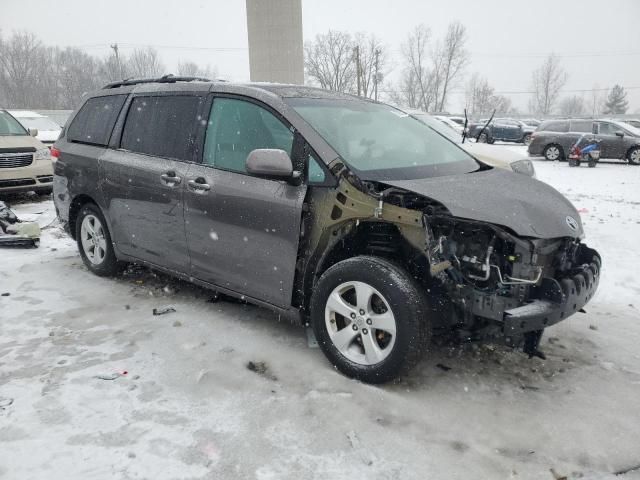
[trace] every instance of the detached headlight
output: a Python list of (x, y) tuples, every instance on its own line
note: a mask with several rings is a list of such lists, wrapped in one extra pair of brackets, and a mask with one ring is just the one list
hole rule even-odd
[(40, 149), (35, 152), (34, 156), (34, 160), (51, 160), (50, 152), (49, 148), (43, 148), (45, 149)]
[(523, 174), (535, 178), (535, 170), (532, 162), (528, 159), (524, 159), (511, 163), (510, 165), (512, 169), (515, 173)]

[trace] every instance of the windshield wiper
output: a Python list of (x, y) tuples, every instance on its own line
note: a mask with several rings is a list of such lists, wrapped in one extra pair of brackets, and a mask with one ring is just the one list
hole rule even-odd
[(476, 143), (477, 142), (482, 133), (486, 130), (487, 127), (491, 122), (494, 117), (496, 110), (494, 110), (491, 116), (482, 128), (477, 135), (476, 139)]

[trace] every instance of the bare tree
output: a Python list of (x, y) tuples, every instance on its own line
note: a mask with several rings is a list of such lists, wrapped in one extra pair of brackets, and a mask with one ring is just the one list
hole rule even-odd
[(355, 44), (350, 34), (343, 32), (330, 30), (325, 34), (317, 34), (314, 41), (306, 43), (304, 49), (306, 75), (323, 88), (340, 92), (353, 92), (356, 78), (356, 66), (354, 60), (354, 50)]
[(160, 60), (158, 52), (153, 48), (149, 47), (145, 49), (135, 49), (126, 62), (128, 68), (128, 72), (134, 77), (158, 77), (165, 73), (165, 68)]
[(388, 60), (385, 49), (378, 38), (372, 34), (359, 33), (355, 36), (354, 47), (358, 49), (358, 54), (355, 60), (359, 59), (360, 64), (356, 66), (356, 76), (359, 72), (360, 78), (361, 94), (366, 97), (370, 98), (374, 98), (376, 94), (376, 87), (380, 87), (388, 68)]
[(409, 34), (406, 41), (402, 44), (401, 49), (405, 65), (401, 75), (399, 89), (392, 96), (393, 100), (400, 105), (422, 110), (429, 111), (435, 107), (436, 99), (433, 87), (434, 81), (434, 76), (429, 66), (430, 55), (428, 50), (431, 33), (426, 25), (419, 25)]
[(88, 93), (101, 87), (105, 82), (101, 75), (101, 62), (95, 58), (76, 48), (67, 48), (65, 49), (56, 51), (55, 65), (57, 66), (56, 75), (56, 90), (58, 93), (58, 108), (71, 109), (77, 107)]
[(481, 77), (476, 71), (467, 83), (465, 91), (465, 104), (467, 111), (470, 116), (477, 117), (485, 116), (491, 111), (492, 103), (492, 98), (494, 95), (494, 88), (490, 86), (487, 78)]
[(435, 100), (436, 110), (440, 111), (444, 111), (446, 106), (447, 97), (450, 87), (454, 86), (468, 62), (468, 54), (465, 48), (466, 38), (466, 28), (459, 22), (453, 22), (449, 26), (443, 42), (437, 47), (434, 54), (433, 71), (435, 74), (435, 90), (436, 98)]
[(211, 79), (215, 79), (218, 77), (217, 68), (215, 67), (211, 67), (208, 65), (203, 68), (194, 62), (190, 61), (181, 61), (178, 65), (178, 74), (184, 76), (191, 76)]
[(52, 65), (51, 52), (33, 34), (25, 32), (19, 32), (0, 44), (0, 89), (8, 107), (33, 108), (42, 106), (48, 103), (46, 84), (51, 81), (49, 75)]
[(533, 95), (530, 102), (530, 108), (533, 113), (547, 115), (552, 112), (559, 95), (560, 91), (567, 81), (567, 74), (561, 66), (558, 58), (552, 53), (537, 70), (534, 71), (532, 76), (533, 90)]
[(466, 100), (465, 105), (469, 115), (475, 118), (487, 117), (494, 112), (499, 115), (503, 115), (510, 114), (514, 112), (510, 99), (502, 95), (496, 95), (495, 90), (489, 83), (487, 79), (475, 72), (467, 83), (465, 91)]
[(584, 115), (586, 109), (584, 99), (580, 96), (574, 95), (562, 99), (559, 104), (559, 110), (560, 114), (565, 116), (572, 117)]

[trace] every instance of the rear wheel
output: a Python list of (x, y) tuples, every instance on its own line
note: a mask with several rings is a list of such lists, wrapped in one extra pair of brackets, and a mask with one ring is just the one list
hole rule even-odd
[(631, 165), (640, 165), (640, 147), (634, 147), (628, 152), (627, 157), (627, 159)]
[(76, 222), (76, 239), (81, 257), (87, 268), (97, 275), (102, 276), (111, 276), (116, 274), (122, 268), (123, 264), (117, 260), (113, 247), (107, 224), (99, 208), (95, 204), (89, 203), (82, 206), (78, 215)]
[(522, 140), (522, 143), (526, 144), (524, 145), (529, 145), (531, 142), (532, 137), (531, 134), (525, 134)]
[(360, 256), (337, 263), (327, 270), (318, 281), (312, 297), (311, 308), (311, 318), (316, 338), (323, 351), (332, 364), (345, 375), (369, 383), (383, 383), (394, 379), (415, 365), (428, 344), (430, 330), (427, 299), (421, 287), (409, 273), (392, 262), (378, 257)]
[(553, 144), (546, 146), (543, 152), (543, 156), (544, 156), (546, 160), (551, 161), (560, 160), (562, 157), (562, 151), (560, 146)]

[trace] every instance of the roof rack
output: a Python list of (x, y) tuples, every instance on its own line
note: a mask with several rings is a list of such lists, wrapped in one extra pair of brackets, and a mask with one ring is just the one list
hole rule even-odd
[(203, 77), (187, 76), (174, 76), (172, 73), (158, 78), (141, 78), (135, 79), (131, 78), (109, 83), (104, 86), (103, 89), (110, 89), (133, 85), (151, 83), (165, 83), (188, 82), (196, 81), (211, 82), (212, 80)]

